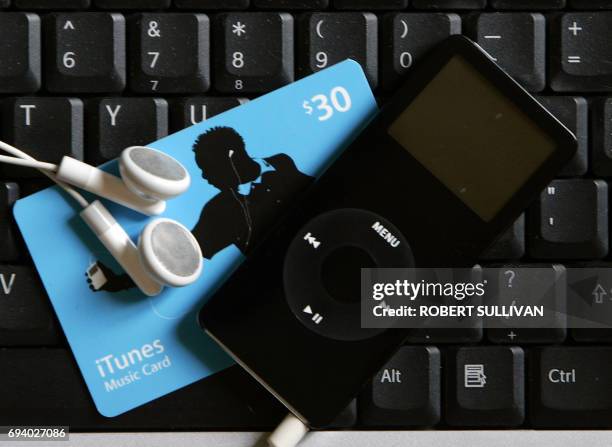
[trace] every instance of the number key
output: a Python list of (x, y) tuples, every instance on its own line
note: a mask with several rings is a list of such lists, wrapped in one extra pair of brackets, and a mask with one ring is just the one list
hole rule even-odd
[(550, 44), (550, 85), (553, 90), (562, 92), (567, 91), (612, 91), (612, 49), (607, 38), (612, 25), (612, 12), (586, 13), (569, 13), (556, 16), (552, 22)]
[(66, 13), (62, 14), (51, 14), (44, 19), (45, 44), (45, 54), (48, 55), (45, 68), (47, 89), (52, 92), (121, 92), (125, 86), (125, 20), (121, 14), (109, 13)]
[(378, 81), (377, 28), (377, 18), (374, 14), (354, 12), (356, 13), (314, 13), (304, 15), (300, 20), (299, 27), (300, 37), (299, 41), (302, 46), (299, 52), (300, 60), (300, 73), (303, 77), (349, 58), (355, 60), (361, 64), (372, 87), (376, 86)]
[(0, 93), (13, 93), (34, 92), (40, 88), (41, 80), (40, 33), (40, 19), (37, 15), (28, 13), (12, 13), (8, 12), (0, 14), (0, 42), (4, 43), (0, 47)]
[(203, 14), (175, 13), (143, 14), (134, 17), (130, 22), (130, 85), (132, 90), (140, 93), (155, 92), (171, 93), (202, 92), (207, 91), (210, 85), (209, 52), (209, 18)]
[(217, 90), (240, 94), (246, 92), (260, 93), (280, 87), (294, 80), (293, 19), (291, 15), (284, 13), (229, 13), (220, 15), (215, 21), (216, 51), (215, 69)]
[(383, 86), (387, 91), (397, 87), (402, 75), (408, 71), (416, 60), (439, 43), (451, 35), (460, 34), (461, 30), (461, 18), (458, 14), (434, 13), (400, 13), (396, 14), (389, 14), (384, 17), (382, 27), (382, 50), (383, 64), (381, 73)]
[(486, 13), (472, 15), (467, 20), (467, 26), (470, 37), (486, 50), (508, 73), (522, 83), (525, 88), (531, 91), (542, 91), (545, 86), (545, 41), (546, 25), (544, 15), (537, 13)]

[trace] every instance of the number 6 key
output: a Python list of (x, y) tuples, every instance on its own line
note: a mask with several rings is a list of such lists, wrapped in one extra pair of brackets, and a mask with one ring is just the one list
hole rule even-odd
[(57, 93), (70, 92), (121, 92), (126, 85), (125, 52), (125, 19), (121, 14), (111, 13), (62, 13), (48, 15), (44, 20), (44, 36), (45, 54), (49, 55), (45, 64), (46, 87), (51, 92)]

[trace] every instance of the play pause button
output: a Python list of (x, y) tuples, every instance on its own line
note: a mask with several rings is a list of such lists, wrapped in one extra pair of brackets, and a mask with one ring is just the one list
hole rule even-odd
[(311, 320), (316, 324), (320, 324), (323, 319), (323, 315), (322, 317), (319, 313), (314, 313), (310, 305), (307, 305), (303, 310), (304, 313), (312, 315)]

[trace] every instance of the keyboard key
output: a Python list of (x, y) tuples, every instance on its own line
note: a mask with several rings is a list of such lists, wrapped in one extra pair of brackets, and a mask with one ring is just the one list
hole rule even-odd
[[(488, 290), (499, 293), (494, 304), (503, 305), (532, 306), (541, 305), (545, 307), (545, 316), (538, 320), (538, 328), (513, 328), (511, 320), (500, 317), (495, 320), (496, 327), (487, 330), (487, 339), (493, 343), (509, 344), (559, 343), (565, 341), (567, 334), (567, 273), (565, 267), (561, 265), (526, 264), (495, 265), (502, 273), (504, 277), (487, 277)], [(511, 285), (508, 284), (509, 276), (505, 275), (505, 270), (513, 273)], [(495, 271), (496, 276), (500, 273)]]
[(163, 14), (143, 14), (133, 17), (130, 21), (130, 90), (141, 93), (179, 93), (207, 91), (210, 85), (210, 67), (209, 18), (203, 14), (173, 13)]
[(0, 0), (0, 8), (6, 8), (10, 7), (10, 0)]
[[(61, 98), (23, 97), (21, 98), (5, 100), (2, 104), (1, 123), (2, 138), (39, 160), (54, 163), (59, 163), (65, 154), (78, 159), (82, 159), (83, 153), (83, 104), (81, 100), (73, 98)], [(36, 178), (44, 175), (33, 169), (4, 165), (0, 165), (0, 172), (7, 178)]]
[(592, 141), (591, 150), (592, 170), (595, 175), (600, 176), (608, 177), (612, 176), (612, 98), (607, 98), (594, 101), (591, 108), (592, 114)]
[(146, 145), (167, 135), (168, 131), (168, 103), (162, 98), (131, 98), (117, 97), (92, 100), (86, 104), (87, 116), (87, 147), (86, 160), (90, 163), (97, 165), (118, 157), (123, 149), (130, 146)]
[(491, 8), (503, 10), (505, 9), (526, 10), (559, 9), (565, 7), (566, 0), (490, 0)]
[(612, 46), (608, 45), (606, 37), (612, 25), (612, 12), (601, 12), (596, 14), (588, 13), (570, 13), (559, 15), (552, 20), (550, 39), (550, 85), (552, 89), (560, 92), (571, 91), (612, 91), (612, 64), (608, 61), (612, 60)]
[(570, 0), (570, 3), (573, 8), (580, 9), (612, 9), (612, 0)]
[(574, 264), (568, 270), (568, 302), (572, 304), (568, 312), (574, 329), (570, 330), (572, 337), (575, 341), (592, 343), (612, 343), (612, 329), (603, 327), (597, 328), (600, 324), (612, 327), (610, 307), (612, 300), (612, 264), (604, 261)]
[(172, 106), (171, 120), (173, 130), (177, 131), (189, 126), (193, 125), (247, 102), (247, 100), (242, 98), (222, 97), (191, 97), (180, 99), (174, 102)]
[(36, 273), (31, 267), (7, 265), (0, 265), (0, 346), (38, 346), (55, 344), (59, 339), (59, 332), (54, 319), (54, 315), (43, 287)]
[(302, 16), (299, 23), (299, 34), (298, 51), (300, 76), (306, 76), (346, 59), (351, 58), (361, 64), (372, 87), (376, 86), (378, 81), (377, 26), (377, 17), (371, 13), (348, 12), (346, 13), (313, 13)]
[(503, 260), (518, 259), (524, 256), (525, 252), (525, 219), (523, 213), (514, 223), (512, 226), (507, 229), (481, 257), (484, 260)]
[(15, 261), (19, 258), (19, 254), (17, 238), (17, 231), (12, 212), (12, 206), (19, 196), (19, 189), (17, 184), (13, 183), (0, 183), (0, 261), (5, 262)]
[(547, 347), (533, 351), (530, 360), (530, 416), (532, 424), (536, 427), (558, 427), (562, 428), (579, 427), (609, 427), (612, 415), (612, 348), (600, 347), (564, 347)]
[(359, 416), (362, 423), (367, 426), (401, 427), (416, 426), (432, 426), (440, 421), (440, 370), (441, 366), (439, 349), (432, 347), (404, 346), (390, 359), (380, 371), (364, 389), (359, 398)]
[(253, 0), (256, 7), (264, 9), (294, 9), (298, 10), (313, 9), (324, 9), (328, 7), (329, 0)]
[(565, 341), (567, 336), (567, 329), (564, 325), (556, 328), (526, 328), (504, 329), (496, 328), (487, 330), (487, 338), (491, 343), (500, 344), (544, 344), (561, 343)]
[(100, 8), (105, 9), (162, 9), (169, 8), (172, 1), (168, 0), (100, 0), (95, 0), (95, 5)]
[(47, 9), (51, 10), (74, 9), (82, 9), (90, 7), (90, 0), (15, 0), (15, 6), (19, 9)]
[[(474, 315), (465, 317), (440, 319), (432, 318), (426, 320), (417, 328), (409, 330), (404, 342), (409, 344), (420, 343), (475, 343), (481, 341), (483, 334), (483, 328), (482, 319)], [(479, 281), (482, 273), (481, 269), (475, 268), (471, 270), (461, 270), (454, 274), (452, 278), (447, 278), (454, 283), (473, 283)], [(453, 306), (457, 304), (457, 300), (451, 296), (438, 296), (433, 298), (443, 305), (448, 306)], [(482, 304), (482, 298), (478, 296), (473, 296), (462, 301), (462, 305), (470, 305), (477, 306)], [(437, 281), (440, 279), (432, 277), (430, 281)]]
[(294, 81), (294, 60), (293, 17), (286, 13), (261, 13), (229, 13), (218, 16), (215, 21), (215, 63), (216, 87), (219, 91), (236, 94), (267, 92)]
[(46, 63), (45, 61), (46, 88), (52, 92), (119, 92), (123, 90), (126, 82), (125, 65), (125, 20), (121, 14), (107, 13), (60, 13), (47, 16), (44, 21)]
[(233, 367), (116, 417), (108, 418), (99, 414), (95, 407), (71, 353), (63, 349), (29, 349), (0, 349), (0, 384), (0, 420), (7, 425), (69, 425), (72, 430), (113, 429), (134, 430), (232, 430), (238, 427), (254, 430), (270, 429), (283, 418), (287, 410), (269, 393), (255, 383), (250, 375), (238, 367)]
[(29, 13), (3, 12), (0, 16), (0, 58), (0, 93), (24, 93), (37, 91), (41, 85), (41, 51), (40, 20), (37, 15)]
[(559, 173), (560, 176), (582, 176), (587, 172), (588, 164), (588, 105), (585, 99), (581, 97), (551, 96), (546, 97), (538, 96), (538, 101), (554, 115), (576, 136), (578, 144), (577, 151), (575, 155), (572, 159)]
[(466, 20), (466, 29), (471, 38), (487, 51), (493, 58), (502, 67), (528, 90), (537, 92), (544, 89), (546, 81), (545, 37), (546, 31), (546, 23), (543, 15), (538, 13), (487, 13), (469, 16)]
[(408, 0), (334, 0), (334, 8), (339, 9), (372, 10), (387, 9), (391, 10), (396, 9), (405, 9), (408, 5)]
[(385, 15), (382, 22), (381, 37), (382, 65), (381, 69), (382, 85), (387, 90), (391, 90), (399, 86), (402, 77), (418, 59), (447, 38), (452, 35), (461, 33), (461, 19), (459, 15), (451, 13), (399, 13)]
[(586, 328), (582, 329), (571, 329), (572, 338), (576, 341), (580, 343), (612, 343), (612, 329), (591, 329)]
[(445, 328), (436, 328), (428, 329), (420, 328), (410, 330), (405, 342), (408, 344), (430, 344), (434, 343), (439, 344), (474, 343), (480, 342), (483, 338), (483, 331), (482, 326), (473, 325), (473, 327), (443, 329)]
[(463, 347), (449, 350), (447, 357), (446, 380), (447, 389), (446, 402), (446, 421), (450, 426), (482, 426), (511, 427), (521, 425), (525, 417), (524, 353), (520, 347)]
[(242, 9), (248, 8), (249, 4), (249, 0), (174, 0), (174, 4), (177, 8), (205, 10), (212, 9), (221, 9), (225, 10)]
[(606, 256), (608, 252), (608, 187), (606, 183), (600, 180), (574, 179), (572, 180), (554, 180), (542, 193), (539, 199), (530, 211), (531, 219), (529, 242), (529, 253), (536, 258), (545, 259), (597, 259)]
[(413, 0), (412, 3), (413, 7), (419, 9), (483, 9), (486, 5), (486, 0)]

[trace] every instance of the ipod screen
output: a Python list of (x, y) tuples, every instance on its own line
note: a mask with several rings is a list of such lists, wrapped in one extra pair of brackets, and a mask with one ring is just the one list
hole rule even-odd
[(490, 221), (541, 165), (555, 149), (555, 143), (537, 124), (462, 57), (454, 56), (440, 71), (437, 75), (390, 126), (388, 133), (483, 220)]

